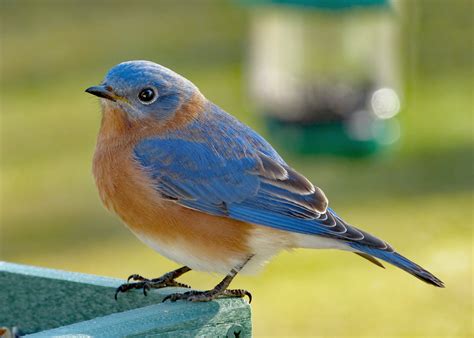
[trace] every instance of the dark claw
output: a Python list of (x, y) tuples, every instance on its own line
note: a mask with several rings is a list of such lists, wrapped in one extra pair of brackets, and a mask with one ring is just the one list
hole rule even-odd
[(151, 289), (150, 288), (149, 284), (144, 284), (143, 288), (143, 292), (144, 296), (147, 296), (147, 292)]
[(134, 274), (130, 275), (127, 279), (127, 283), (131, 282), (129, 281), (133, 279), (134, 280), (136, 276), (139, 276), (137, 274)]
[(142, 275), (137, 274), (134, 274), (130, 275), (127, 279), (127, 284), (128, 282), (129, 284), (130, 280), (139, 281), (148, 281), (148, 279), (141, 276)]
[(249, 305), (252, 301), (252, 294), (249, 292), (245, 290), (243, 291), (245, 291), (245, 295), (249, 298)]
[(118, 294), (125, 291), (124, 289), (123, 291), (123, 285), (121, 285), (116, 289), (114, 297), (117, 302), (118, 299)]
[(172, 298), (170, 297), (174, 294), (171, 294), (167, 296), (162, 300), (162, 303), (166, 302), (166, 300), (171, 300), (172, 302), (174, 301), (170, 299)]

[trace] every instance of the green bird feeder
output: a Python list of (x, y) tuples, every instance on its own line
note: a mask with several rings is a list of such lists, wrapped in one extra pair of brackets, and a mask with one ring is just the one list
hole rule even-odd
[(196, 303), (183, 301), (162, 303), (163, 298), (171, 293), (190, 290), (181, 288), (167, 288), (150, 290), (146, 298), (141, 290), (135, 290), (122, 294), (115, 301), (114, 296), (116, 288), (126, 281), (111, 278), (9, 263), (0, 261), (0, 338), (29, 337), (154, 337), (158, 338), (179, 337), (252, 337), (251, 312), (249, 304), (241, 298), (225, 298), (203, 303)]
[(255, 0), (243, 2), (253, 5), (249, 65), (249, 75), (251, 94), (264, 118), (270, 137), (284, 149), (301, 154), (333, 154), (347, 156), (362, 156), (376, 153), (396, 141), (401, 133), (395, 116), (400, 110), (400, 96), (396, 12), (391, 2), (386, 0)]

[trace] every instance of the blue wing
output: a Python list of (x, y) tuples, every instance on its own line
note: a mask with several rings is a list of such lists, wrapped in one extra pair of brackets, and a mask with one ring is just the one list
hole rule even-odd
[(229, 115), (215, 112), (206, 119), (194, 122), (185, 129), (169, 133), (164, 137), (156, 137), (143, 140), (134, 149), (135, 158), (154, 180), (156, 189), (163, 196), (183, 206), (211, 214), (271, 227), (282, 230), (326, 237), (359, 243), (383, 250), (392, 250), (386, 243), (369, 234), (347, 224), (327, 207), (327, 200), (323, 192), (285, 163), (272, 147), (259, 135)]
[(421, 280), (439, 287), (444, 287), (443, 282), (421, 267), (396, 252), (385, 242), (365, 232), (347, 224), (327, 206), (327, 200), (323, 192), (286, 164), (271, 146), (260, 135), (216, 107), (212, 106), (213, 111), (202, 114), (199, 119), (185, 128), (169, 133), (165, 136), (151, 138), (141, 141), (134, 149), (135, 158), (153, 179), (157, 191), (163, 196), (183, 206), (210, 214), (267, 226), (286, 231), (325, 237), (343, 241), (360, 255), (376, 264), (381, 265), (374, 257), (382, 259), (412, 274)]

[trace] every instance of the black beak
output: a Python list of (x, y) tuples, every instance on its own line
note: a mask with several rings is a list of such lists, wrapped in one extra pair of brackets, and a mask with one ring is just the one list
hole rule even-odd
[(86, 89), (85, 92), (89, 93), (98, 97), (107, 99), (115, 102), (117, 97), (117, 96), (109, 86), (100, 85), (98, 86), (93, 86)]

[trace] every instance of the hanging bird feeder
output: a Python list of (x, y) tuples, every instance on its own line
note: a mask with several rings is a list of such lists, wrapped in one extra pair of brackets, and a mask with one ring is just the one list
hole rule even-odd
[(252, 7), (252, 21), (249, 66), (250, 89), (259, 109), (264, 116), (270, 136), (284, 148), (290, 151), (307, 154), (336, 154), (348, 156), (360, 156), (374, 153), (397, 140), (400, 133), (398, 122), (394, 117), (400, 110), (400, 90), (397, 51), (396, 14), (389, 0), (255, 0), (245, 3), (261, 5)]

